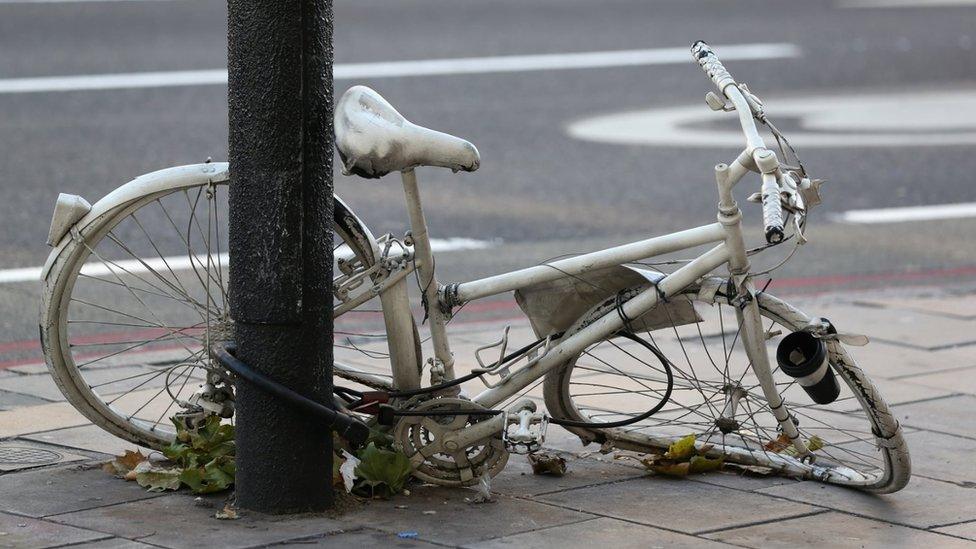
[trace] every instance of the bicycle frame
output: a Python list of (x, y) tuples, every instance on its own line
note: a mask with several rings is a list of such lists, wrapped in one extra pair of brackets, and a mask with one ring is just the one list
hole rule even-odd
[(746, 351), (767, 400), (784, 432), (793, 441), (802, 456), (807, 450), (776, 388), (765, 345), (765, 336), (751, 278), (741, 225), (741, 213), (732, 195), (732, 189), (749, 170), (758, 171), (752, 160), (757, 149), (751, 145), (730, 165), (720, 164), (714, 168), (720, 196), (718, 222), (711, 224), (494, 276), (456, 284), (440, 285), (436, 278), (426, 223), (414, 170), (403, 171), (402, 177), (410, 218), (417, 263), (428, 308), (434, 356), (430, 361), (434, 383), (454, 379), (454, 363), (446, 328), (453, 306), (568, 276), (576, 276), (600, 269), (620, 265), (709, 244), (714, 246), (622, 305), (622, 314), (610, 313), (546, 349), (542, 354), (513, 372), (492, 388), (486, 389), (472, 399), (476, 404), (492, 408), (513, 397), (552, 369), (565, 363), (591, 345), (623, 328), (626, 318), (637, 318), (670, 297), (678, 294), (722, 265), (726, 263), (740, 300), (736, 310)]

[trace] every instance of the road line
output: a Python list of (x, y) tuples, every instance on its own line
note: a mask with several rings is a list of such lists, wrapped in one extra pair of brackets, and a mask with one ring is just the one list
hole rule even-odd
[(913, 8), (936, 7), (971, 6), (976, 4), (976, 0), (839, 0), (836, 5), (841, 8)]
[[(972, 108), (974, 88), (904, 92), (854, 93), (786, 97), (764, 96), (766, 111), (773, 119), (794, 118), (798, 127), (789, 131), (790, 142), (799, 148), (870, 147), (976, 145), (976, 112)], [(592, 116), (570, 123), (566, 129), (570, 136), (580, 139), (608, 143), (669, 147), (728, 148), (741, 149), (743, 138), (737, 125), (731, 124), (718, 128), (707, 125), (723, 118), (735, 120), (735, 113), (714, 113), (700, 104), (685, 106), (643, 109)]]
[[(187, 270), (194, 267), (203, 268), (207, 259), (207, 255), (197, 255), (191, 260), (190, 255), (161, 258), (148, 258), (140, 260), (133, 259), (116, 261), (114, 270), (102, 263), (89, 263), (82, 268), (82, 273), (89, 276), (103, 276), (110, 275), (115, 271), (121, 275), (126, 272), (139, 274), (149, 272), (149, 268), (159, 271), (174, 270)], [(432, 251), (442, 253), (447, 252), (491, 248), (500, 242), (457, 237), (441, 239), (431, 239), (431, 245)], [(26, 267), (24, 268), (0, 269), (0, 284), (39, 281), (43, 267)], [(211, 261), (218, 262), (222, 265), (227, 265), (229, 260), (228, 253), (223, 253), (213, 257)]]
[[(692, 63), (688, 47), (532, 55), (519, 55), (344, 64), (334, 65), (335, 80), (513, 72), (578, 69)], [(0, 79), (0, 94), (169, 87), (212, 85), (226, 85), (228, 75), (224, 69), (170, 71)], [(768, 43), (719, 46), (723, 60), (750, 60), (792, 58), (800, 56), (800, 50), (796, 45), (787, 43)]]
[(952, 219), (976, 217), (976, 202), (964, 203), (891, 208), (851, 210), (830, 216), (833, 220), (841, 222), (863, 224), (892, 223), (918, 221)]
[(174, 0), (0, 0), (0, 4), (48, 4), (71, 3), (91, 3), (114, 2), (148, 2), (171, 1), (176, 1)]

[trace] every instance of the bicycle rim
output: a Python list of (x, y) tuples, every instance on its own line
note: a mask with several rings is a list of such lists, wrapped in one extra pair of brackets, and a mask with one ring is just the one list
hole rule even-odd
[[(893, 491), (905, 486), (910, 471), (907, 451), (899, 427), (875, 388), (842, 347), (833, 341), (829, 345), (832, 369), (840, 379), (841, 395), (831, 404), (819, 405), (810, 400), (796, 381), (774, 367), (773, 376), (791, 414), (797, 421), (802, 440), (816, 448), (813, 461), (800, 459), (795, 449), (782, 434), (746, 357), (736, 316), (723, 295), (717, 294), (714, 304), (696, 303), (704, 321), (680, 326), (671, 326), (639, 334), (667, 357), (674, 374), (673, 396), (658, 414), (631, 426), (608, 429), (569, 429), (587, 440), (611, 441), (618, 447), (646, 451), (660, 451), (681, 438), (694, 434), (697, 448), (711, 447), (709, 453), (740, 464), (764, 467), (775, 473), (880, 491)], [(654, 356), (641, 356), (640, 346), (609, 338), (593, 345), (568, 365), (550, 375), (546, 382), (546, 402), (552, 413), (575, 420), (607, 422), (634, 417), (651, 407), (664, 391), (664, 375)], [(764, 293), (758, 297), (767, 333), (770, 356), (780, 338), (802, 327), (808, 320), (805, 314)], [(697, 299), (697, 294), (687, 293), (675, 299)], [(597, 309), (590, 314), (599, 316), (608, 312)], [(730, 408), (733, 393), (737, 396), (735, 406)]]

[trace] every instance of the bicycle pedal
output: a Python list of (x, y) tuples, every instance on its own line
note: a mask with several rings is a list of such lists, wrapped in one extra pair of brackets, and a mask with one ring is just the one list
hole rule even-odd
[[(542, 449), (549, 421), (548, 415), (544, 413), (537, 413), (530, 409), (523, 409), (513, 416), (506, 417), (506, 426), (502, 434), (503, 442), (510, 453), (524, 455), (537, 452)], [(509, 433), (509, 428), (513, 425), (517, 426), (514, 433)]]

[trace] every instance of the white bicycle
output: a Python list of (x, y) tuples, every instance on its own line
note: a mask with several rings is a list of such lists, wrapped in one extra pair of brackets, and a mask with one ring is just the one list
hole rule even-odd
[[(416, 477), (443, 485), (467, 485), (500, 471), (512, 452), (531, 453), (543, 446), (547, 423), (559, 424), (587, 442), (640, 451), (658, 451), (693, 433), (697, 447), (731, 462), (768, 467), (782, 474), (881, 492), (903, 489), (910, 476), (910, 457), (897, 420), (843, 343), (865, 344), (865, 338), (839, 334), (830, 321), (807, 314), (757, 288), (749, 259), (768, 248), (801, 244), (808, 212), (820, 202), (819, 182), (810, 178), (783, 135), (767, 120), (761, 100), (733, 79), (707, 44), (698, 41), (691, 51), (722, 94), (707, 94), (709, 107), (737, 113), (747, 146), (731, 163), (715, 166), (719, 198), (716, 223), (467, 282), (443, 283), (438, 279), (414, 167), (436, 166), (472, 172), (480, 166), (477, 149), (465, 140), (411, 124), (374, 91), (360, 85), (345, 92), (335, 111), (336, 141), (347, 173), (373, 178), (400, 171), (412, 227), (405, 235), (374, 237), (363, 221), (336, 196), (334, 232), (335, 375), (356, 385), (337, 389), (335, 404), (355, 413), (376, 413), (412, 461)], [(41, 337), (50, 370), (68, 400), (91, 420), (113, 434), (143, 445), (160, 448), (174, 437), (170, 416), (233, 415), (233, 379), (208, 353), (212, 345), (233, 339), (233, 323), (226, 299), (226, 187), (233, 180), (226, 163), (206, 163), (155, 171), (124, 185), (91, 206), (78, 196), (60, 196), (48, 240), (54, 248), (46, 265)], [(468, 302), (510, 292), (526, 316), (531, 330), (503, 330), (499, 341), (455, 357), (448, 334), (451, 318)], [(761, 174), (761, 191), (749, 198), (762, 204), (765, 243), (747, 248), (733, 189), (750, 171)], [(426, 352), (411, 309), (409, 287), (416, 281), (433, 351)], [(654, 260), (657, 256), (709, 245), (693, 260)], [(782, 159), (767, 148), (756, 126), (757, 120), (775, 135)], [(464, 397), (459, 385), (480, 380), (487, 387), (474, 397)]]

